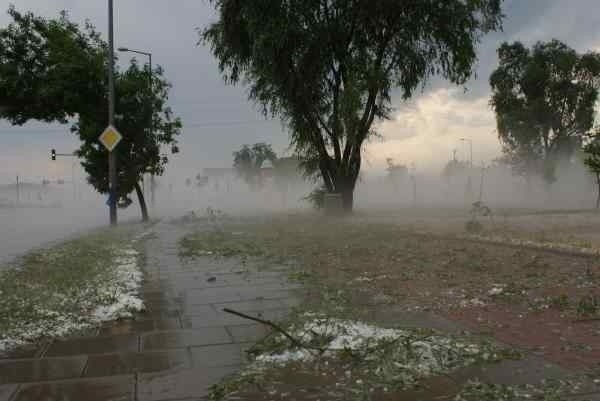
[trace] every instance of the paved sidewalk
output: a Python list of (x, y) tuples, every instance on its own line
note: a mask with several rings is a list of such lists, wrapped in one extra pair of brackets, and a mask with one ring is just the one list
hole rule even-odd
[(126, 400), (155, 401), (204, 399), (210, 385), (238, 369), (244, 360), (244, 350), (268, 332), (265, 327), (222, 312), (223, 306), (268, 319), (283, 318), (296, 303), (293, 285), (287, 283), (285, 271), (260, 271), (240, 260), (232, 259), (198, 258), (186, 264), (177, 257), (177, 242), (186, 232), (184, 227), (162, 222), (154, 227), (155, 238), (147, 240), (146, 282), (142, 293), (148, 310), (134, 319), (109, 324), (97, 331), (94, 336), (80, 337), (45, 345), (35, 349), (21, 350), (0, 360), (0, 401), (27, 401), (52, 400), (63, 401)]
[[(296, 286), (288, 282), (286, 269), (271, 268), (261, 271), (240, 259), (230, 258), (199, 257), (186, 262), (178, 258), (177, 241), (187, 233), (187, 227), (164, 222), (153, 227), (154, 237), (146, 241), (145, 283), (142, 293), (148, 310), (134, 319), (108, 324), (92, 335), (56, 342), (35, 348), (22, 350), (0, 359), (0, 401), (105, 401), (153, 400), (158, 401), (205, 400), (209, 386), (225, 376), (238, 370), (244, 361), (244, 350), (269, 332), (265, 327), (221, 311), (225, 307), (268, 319), (283, 318), (298, 301)], [(566, 378), (570, 372), (528, 352), (524, 359), (485, 366), (466, 367), (445, 376), (435, 377), (425, 381), (421, 389), (391, 394), (389, 400), (450, 401), (466, 382), (475, 378), (483, 381), (500, 384), (538, 383), (543, 379)], [(464, 327), (460, 322), (449, 320), (430, 312), (409, 313), (391, 306), (375, 305), (365, 311), (371, 321), (387, 326), (431, 328), (450, 333), (461, 332)], [(569, 400), (600, 400), (600, 387), (589, 384)]]

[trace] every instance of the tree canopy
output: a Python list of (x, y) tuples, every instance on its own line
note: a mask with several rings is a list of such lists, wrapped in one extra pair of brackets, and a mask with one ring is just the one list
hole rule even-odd
[[(85, 170), (89, 174), (88, 181), (101, 193), (108, 193), (108, 163), (107, 152), (98, 141), (98, 137), (108, 124), (107, 46), (89, 22), (82, 28), (69, 20), (64, 11), (58, 19), (47, 20), (30, 13), (22, 14), (11, 7), (8, 12), (13, 21), (5, 28), (0, 29), (0, 117), (14, 124), (23, 124), (30, 120), (67, 123), (74, 120), (71, 131), (78, 135), (83, 143), (77, 153)], [(139, 197), (143, 218), (147, 218), (143, 196), (139, 184), (144, 173), (162, 174), (168, 159), (161, 149), (163, 145), (174, 146), (182, 125), (166, 104), (170, 85), (165, 79), (161, 68), (150, 71), (133, 60), (125, 71), (115, 71), (116, 107), (115, 127), (124, 135), (117, 149), (118, 195), (125, 198), (135, 189)]]
[[(115, 125), (123, 135), (123, 139), (115, 149), (118, 169), (118, 196), (124, 198), (135, 190), (138, 196), (144, 220), (148, 218), (143, 195), (140, 185), (144, 174), (162, 175), (168, 162), (168, 155), (161, 151), (162, 146), (170, 146), (176, 149), (176, 137), (180, 133), (182, 125), (180, 120), (174, 117), (172, 110), (166, 105), (170, 83), (164, 78), (162, 68), (158, 67), (152, 71), (152, 92), (149, 91), (149, 66), (141, 66), (133, 59), (126, 71), (117, 71), (115, 79), (116, 103)], [(77, 122), (70, 128), (83, 141), (77, 155), (83, 158), (82, 165), (89, 175), (88, 181), (101, 193), (108, 193), (108, 161), (105, 148), (98, 143), (98, 133), (103, 131), (107, 123), (107, 93), (105, 89), (93, 98), (95, 105), (93, 112), (80, 114)], [(152, 129), (149, 128), (152, 120)]]
[(354, 186), (360, 171), (362, 145), (374, 134), (373, 121), (389, 117), (392, 90), (405, 100), (431, 76), (439, 74), (456, 84), (463, 84), (471, 75), (476, 55), (475, 46), (482, 34), (501, 27), (501, 0), (424, 0), (416, 2), (402, 2), (394, 0), (258, 0), (252, 1), (212, 0), (220, 19), (202, 31), (202, 40), (210, 45), (228, 83), (242, 82), (249, 84), (249, 98), (262, 105), (264, 113), (280, 117), (289, 128), (292, 143), (303, 161), (303, 167), (310, 173), (319, 174), (329, 192), (341, 193), (347, 210), (352, 208)]
[(269, 161), (273, 164), (277, 158), (276, 154), (272, 149), (271, 145), (264, 143), (257, 143), (251, 146), (247, 145), (243, 145), (241, 149), (233, 153), (234, 161), (234, 167), (241, 178), (252, 188), (257, 188), (261, 183), (261, 176), (260, 171), (265, 161)]
[(549, 42), (538, 42), (530, 50), (519, 42), (502, 44), (498, 50), (499, 66), (491, 75), (490, 82), (493, 92), (491, 102), (496, 114), (498, 134), (506, 153), (518, 172), (530, 174), (535, 173), (542, 174), (548, 183), (555, 179), (555, 164), (558, 158), (571, 156), (574, 150), (581, 146), (583, 137), (592, 128), (594, 120), (594, 107), (598, 97), (598, 86), (600, 75), (600, 54), (593, 52), (580, 54), (556, 39)]
[(0, 30), (0, 118), (6, 119), (11, 123), (20, 125), (32, 119), (48, 122), (56, 121), (66, 123), (69, 117), (73, 117), (89, 106), (87, 99), (92, 99), (106, 87), (106, 45), (92, 26), (87, 23), (83, 30), (76, 24), (72, 23), (64, 12), (56, 19), (47, 20), (30, 13), (21, 13), (11, 6), (8, 11), (13, 23)]

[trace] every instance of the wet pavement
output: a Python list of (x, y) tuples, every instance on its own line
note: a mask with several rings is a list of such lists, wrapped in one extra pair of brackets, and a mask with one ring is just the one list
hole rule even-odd
[(207, 395), (209, 387), (227, 375), (236, 372), (245, 360), (244, 350), (268, 333), (268, 329), (251, 321), (223, 312), (224, 307), (267, 319), (283, 318), (297, 302), (297, 288), (288, 282), (284, 269), (261, 270), (245, 261), (231, 258), (221, 259), (208, 256), (189, 261), (179, 260), (177, 242), (187, 231), (183, 226), (160, 222), (153, 230), (155, 235), (146, 242), (146, 280), (142, 291), (147, 310), (132, 320), (125, 320), (105, 325), (89, 336), (73, 338), (44, 345), (34, 349), (22, 349), (10, 355), (0, 356), (0, 401), (54, 400), (58, 401), (83, 400), (151, 400), (156, 401), (179, 400), (200, 400)]
[[(187, 261), (178, 258), (177, 242), (188, 230), (182, 225), (161, 223), (153, 227), (154, 236), (146, 241), (145, 281), (143, 295), (147, 310), (135, 318), (105, 325), (91, 335), (50, 343), (33, 349), (22, 349), (10, 355), (0, 356), (0, 401), (140, 400), (167, 401), (204, 400), (211, 385), (238, 370), (245, 360), (244, 350), (268, 333), (268, 329), (251, 321), (223, 312), (224, 307), (267, 319), (282, 319), (299, 301), (298, 287), (288, 282), (285, 268), (260, 269), (246, 261), (233, 258), (200, 257)], [(392, 400), (451, 400), (466, 382), (474, 379), (499, 384), (535, 384), (544, 379), (566, 377), (571, 373), (534, 355), (527, 355), (524, 359), (461, 369), (446, 376), (432, 378), (423, 383), (422, 389), (394, 394)], [(426, 327), (456, 334), (464, 329), (462, 325), (429, 312), (407, 312), (388, 306), (375, 306), (369, 312), (369, 320), (396, 327)], [(591, 385), (571, 400), (600, 400), (600, 388)]]

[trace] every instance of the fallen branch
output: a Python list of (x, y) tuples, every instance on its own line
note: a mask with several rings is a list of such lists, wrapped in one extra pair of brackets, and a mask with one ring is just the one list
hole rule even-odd
[(248, 315), (228, 308), (224, 308), (223, 311), (243, 318), (257, 322), (270, 327), (284, 336), (289, 340), (297, 347), (310, 349), (317, 350), (321, 353), (325, 352), (325, 349), (305, 344), (301, 341), (294, 337), (286, 331), (276, 324), (270, 321), (266, 320), (256, 317)]

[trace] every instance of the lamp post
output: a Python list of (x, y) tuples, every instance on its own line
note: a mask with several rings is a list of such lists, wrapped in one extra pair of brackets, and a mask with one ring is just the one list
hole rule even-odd
[(466, 138), (461, 138), (459, 139), (463, 142), (468, 142), (470, 146), (469, 172), (466, 186), (465, 191), (465, 196), (470, 204), (471, 201), (472, 202), (473, 193), (472, 192), (472, 187), (471, 172), (473, 165), (473, 143), (472, 139)]
[(472, 168), (473, 166), (473, 143), (472, 139), (466, 138), (461, 138), (460, 140), (464, 142), (468, 142), (470, 146), (470, 156), (469, 167)]
[[(153, 110), (152, 97), (153, 81), (152, 58), (152, 53), (144, 51), (136, 50), (125, 47), (119, 47), (117, 51), (124, 52), (128, 52), (143, 55), (148, 57), (149, 72), (148, 75), (148, 99), (150, 115), (148, 124), (149, 134), (151, 135), (153, 131)], [(151, 203), (154, 207), (155, 197), (155, 189), (154, 174), (151, 174), (150, 185), (151, 199)]]

